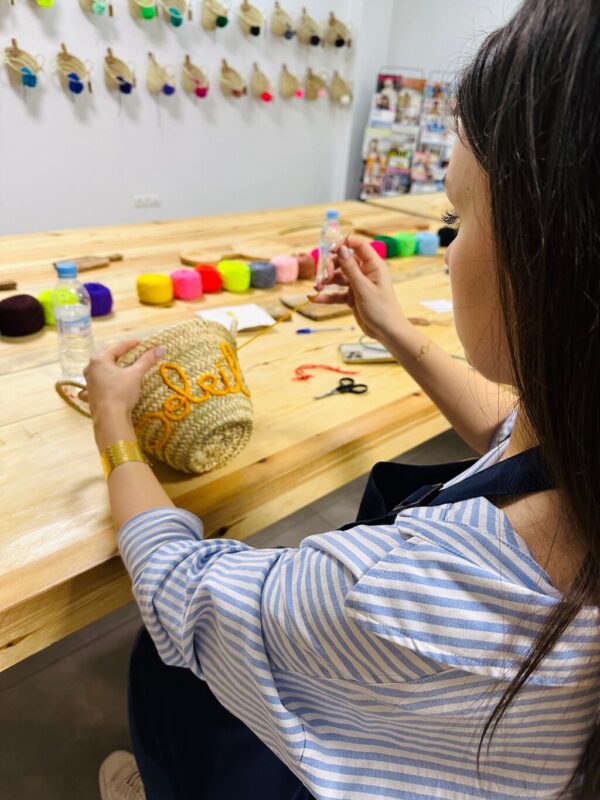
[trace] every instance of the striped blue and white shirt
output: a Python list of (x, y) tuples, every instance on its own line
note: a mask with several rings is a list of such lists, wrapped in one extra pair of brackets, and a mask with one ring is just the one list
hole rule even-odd
[[(600, 697), (600, 660), (597, 610), (584, 608), (508, 710), (478, 771), (476, 759), (482, 728), (560, 595), (500, 510), (482, 497), (450, 504), (401, 510), (393, 525), (365, 526), (308, 537), (295, 549), (258, 550), (234, 540), (202, 540), (202, 522), (192, 514), (172, 507), (138, 514), (120, 529), (119, 544), (146, 625), (165, 663), (187, 668), (206, 681), (217, 698), (259, 736), (320, 800), (414, 800), (482, 798), (554, 798), (568, 782), (597, 715)], [(495, 462), (506, 447), (506, 441), (494, 447), (469, 473)]]

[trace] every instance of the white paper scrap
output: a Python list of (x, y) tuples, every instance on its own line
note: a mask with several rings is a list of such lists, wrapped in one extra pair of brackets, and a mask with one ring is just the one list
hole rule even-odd
[(237, 331), (249, 330), (266, 327), (275, 323), (275, 319), (257, 304), (250, 303), (233, 306), (217, 307), (196, 312), (198, 316), (205, 320), (218, 322), (230, 330), (233, 319), (237, 320)]
[(433, 300), (421, 301), (420, 304), (437, 313), (441, 313), (450, 312), (454, 309), (451, 301), (444, 299), (435, 299)]

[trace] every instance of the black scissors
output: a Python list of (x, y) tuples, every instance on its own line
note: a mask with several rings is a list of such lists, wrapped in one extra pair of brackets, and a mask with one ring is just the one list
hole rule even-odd
[(332, 390), (322, 395), (316, 397), (313, 399), (321, 399), (336, 394), (365, 394), (368, 390), (368, 386), (364, 384), (355, 383), (354, 379), (347, 377), (340, 379), (338, 386)]

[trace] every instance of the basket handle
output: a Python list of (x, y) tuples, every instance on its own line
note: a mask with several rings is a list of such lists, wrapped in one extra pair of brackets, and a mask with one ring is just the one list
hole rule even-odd
[(66, 387), (74, 387), (80, 390), (86, 389), (87, 388), (85, 384), (76, 381), (68, 380), (62, 380), (55, 383), (55, 388), (58, 394), (68, 405), (79, 413), (89, 418), (93, 418), (89, 409), (89, 405), (80, 399), (75, 399), (71, 394), (66, 391)]

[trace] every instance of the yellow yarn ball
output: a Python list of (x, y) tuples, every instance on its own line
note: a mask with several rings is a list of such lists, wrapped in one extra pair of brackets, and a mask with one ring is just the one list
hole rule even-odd
[(143, 274), (138, 276), (136, 281), (138, 298), (142, 303), (153, 305), (164, 305), (173, 302), (173, 285), (170, 276), (156, 273), (152, 274)]
[(225, 260), (218, 262), (217, 269), (222, 276), (225, 290), (238, 293), (246, 292), (250, 288), (251, 280), (251, 273), (249, 265), (246, 262), (238, 260)]

